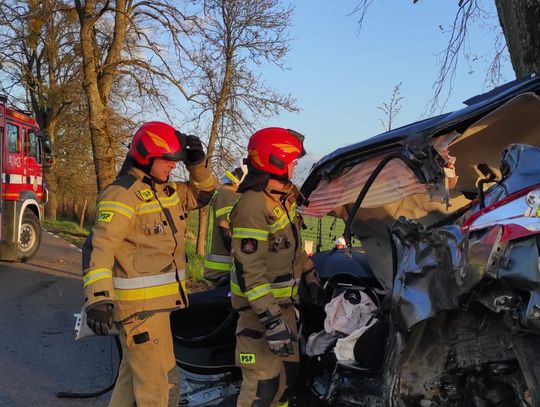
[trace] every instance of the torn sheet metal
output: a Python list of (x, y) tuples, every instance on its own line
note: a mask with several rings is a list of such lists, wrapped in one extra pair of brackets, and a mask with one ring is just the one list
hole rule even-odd
[(513, 242), (509, 245), (509, 249), (507, 267), (500, 269), (499, 278), (513, 287), (525, 291), (529, 292), (530, 296), (521, 316), (523, 324), (532, 325), (539, 329), (540, 325), (540, 279), (538, 237), (533, 237), (524, 240), (520, 240)]
[[(421, 223), (401, 217), (393, 224), (392, 231), (400, 253), (397, 263), (398, 267), (393, 290), (393, 308), (401, 329), (408, 330), (417, 323), (431, 317), (444, 310), (458, 310), (476, 300), (494, 312), (509, 311), (521, 312), (519, 319), (526, 325), (540, 325), (540, 278), (538, 245), (540, 226), (538, 208), (540, 204), (540, 191), (535, 186), (540, 184), (540, 148), (519, 144), (513, 144), (505, 150), (501, 165), (503, 180), (492, 187), (486, 194), (486, 209), (480, 210), (477, 206), (470, 209), (473, 214), (460, 228), (457, 224), (427, 229)], [(529, 292), (528, 304), (519, 304), (519, 291)], [(475, 291), (481, 282), (491, 284), (489, 294), (485, 295), (482, 290)]]
[(434, 316), (438, 311), (455, 309), (459, 306), (458, 297), (460, 290), (456, 280), (456, 275), (460, 275), (466, 266), (466, 257), (463, 249), (465, 239), (459, 227), (453, 225), (427, 231), (421, 224), (401, 217), (395, 224), (392, 230), (397, 239), (397, 243), (401, 246), (401, 256), (398, 260), (398, 267), (393, 290), (393, 310), (398, 324), (403, 330), (408, 330), (418, 322)]
[[(516, 317), (522, 325), (540, 327), (540, 280), (539, 257), (537, 238), (533, 237), (510, 242), (501, 242), (502, 227), (494, 227), (481, 234), (473, 234), (469, 240), (457, 226), (447, 226), (427, 231), (412, 222), (400, 218), (393, 229), (400, 228), (399, 232), (404, 232), (404, 222), (409, 229), (407, 235), (401, 234), (399, 244), (403, 247), (393, 291), (393, 311), (400, 327), (407, 332), (418, 322), (433, 317), (440, 311), (464, 309), (473, 302), (479, 302), (494, 312), (513, 311), (520, 313)], [(519, 292), (528, 292), (528, 302), (524, 305), (519, 303)], [(475, 288), (489, 285), (488, 294)]]

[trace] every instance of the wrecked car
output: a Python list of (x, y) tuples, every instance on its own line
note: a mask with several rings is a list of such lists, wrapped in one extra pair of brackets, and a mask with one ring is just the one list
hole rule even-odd
[[(302, 209), (305, 215), (320, 217), (330, 215), (346, 220), (346, 240), (359, 239), (362, 247), (362, 261), (355, 260), (354, 267), (334, 267), (321, 273), (326, 291), (327, 306), (299, 305), (302, 316), (302, 366), (292, 404), (300, 406), (540, 406), (540, 366), (537, 362), (540, 352), (540, 78), (531, 75), (465, 101), (465, 108), (408, 125), (334, 151), (315, 164), (301, 189), (308, 202)], [(236, 316), (230, 305), (227, 284), (205, 292), (192, 294), (190, 308), (173, 313), (172, 322), (176, 355), (183, 379), (183, 406), (234, 405), (240, 374), (234, 366), (234, 340)], [(342, 254), (353, 260), (352, 250)]]

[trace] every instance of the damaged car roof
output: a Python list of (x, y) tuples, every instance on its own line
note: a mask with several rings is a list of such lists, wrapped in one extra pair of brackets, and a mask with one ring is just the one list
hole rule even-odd
[(462, 132), (474, 122), (521, 93), (540, 91), (540, 76), (533, 75), (528, 77), (509, 82), (486, 93), (472, 97), (462, 103), (468, 105), (460, 110), (443, 114), (407, 125), (375, 136), (357, 143), (338, 149), (324, 157), (314, 164), (302, 187), (302, 192), (307, 198), (322, 180), (331, 179), (342, 172), (346, 168), (376, 156), (400, 149), (404, 149), (408, 144), (428, 139), (455, 130)]

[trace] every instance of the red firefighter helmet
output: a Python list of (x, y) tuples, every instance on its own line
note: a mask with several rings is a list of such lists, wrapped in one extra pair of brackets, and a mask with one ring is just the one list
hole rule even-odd
[(142, 165), (148, 165), (151, 158), (163, 158), (176, 161), (184, 160), (186, 155), (183, 145), (185, 143), (183, 135), (173, 127), (165, 123), (156, 121), (144, 123), (136, 132), (131, 143), (130, 149), (130, 153), (137, 162)]
[(255, 168), (268, 173), (280, 176), (286, 174), (288, 170), (288, 165), (298, 158), (302, 157), (305, 153), (303, 146), (304, 136), (293, 130), (275, 127), (270, 127), (255, 132), (250, 138), (248, 145), (248, 155), (250, 164)]

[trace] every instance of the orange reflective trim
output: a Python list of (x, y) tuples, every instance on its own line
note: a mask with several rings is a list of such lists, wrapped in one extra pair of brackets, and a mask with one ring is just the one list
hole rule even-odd
[(17, 193), (3, 193), (2, 196), (3, 198), (10, 199), (18, 199), (19, 197), (19, 192), (15, 192)]
[(21, 113), (15, 111), (11, 109), (8, 109), (8, 116), (10, 116), (16, 119), (24, 122), (29, 123), (33, 122), (33, 119), (30, 117)]

